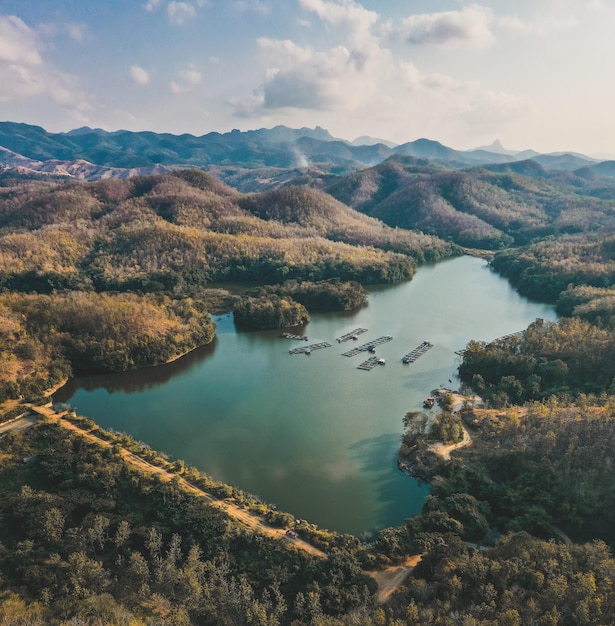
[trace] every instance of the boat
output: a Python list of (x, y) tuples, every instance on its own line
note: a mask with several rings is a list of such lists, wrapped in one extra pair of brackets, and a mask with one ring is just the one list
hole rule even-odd
[(385, 365), (386, 362), (384, 358), (378, 358), (377, 362), (379, 366), (380, 365)]
[(432, 396), (430, 396), (424, 400), (423, 404), (424, 408), (428, 408), (430, 409), (434, 406), (435, 402), (435, 398)]
[(372, 344), (373, 345), (369, 345), (367, 349), (368, 349), (369, 352), (374, 353), (376, 350), (376, 346)]

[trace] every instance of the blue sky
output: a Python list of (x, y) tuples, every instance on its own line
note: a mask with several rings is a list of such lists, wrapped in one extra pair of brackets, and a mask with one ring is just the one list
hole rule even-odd
[(365, 134), (401, 143), (425, 136), (463, 150), (500, 139), (507, 148), (545, 151), (572, 150), (593, 154), (615, 154), (615, 38), (611, 32), (615, 19), (615, 0), (531, 0), (479, 2), (447, 0), (0, 0), (0, 120), (21, 121), (59, 132), (82, 126), (202, 135), (211, 131), (245, 130), (283, 124), (293, 127), (321, 125), (337, 137), (351, 139)]

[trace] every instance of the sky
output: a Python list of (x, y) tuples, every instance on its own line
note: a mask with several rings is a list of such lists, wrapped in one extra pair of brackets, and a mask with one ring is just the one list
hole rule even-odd
[(53, 133), (80, 127), (194, 134), (268, 128), (281, 124), (294, 128), (322, 126), (336, 137), (351, 140), (363, 134), (401, 144), (424, 136), (457, 149), (469, 149), (499, 140), (509, 149), (534, 149), (541, 152), (572, 151), (599, 156), (615, 154), (615, 0), (530, 0), (478, 2), (443, 0), (0, 0), (0, 120), (36, 124)]

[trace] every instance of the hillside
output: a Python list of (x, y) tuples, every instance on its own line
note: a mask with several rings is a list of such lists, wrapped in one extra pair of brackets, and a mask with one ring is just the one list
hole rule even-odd
[(165, 133), (118, 131), (111, 132), (85, 127), (65, 133), (50, 133), (41, 127), (11, 122), (0, 122), (0, 171), (41, 176), (59, 176), (93, 180), (159, 173), (193, 166), (203, 170), (235, 168), (253, 171), (254, 178), (260, 178), (259, 170), (302, 170), (315, 166), (327, 173), (344, 174), (379, 164), (393, 156), (425, 159), (457, 169), (519, 161), (531, 157), (548, 170), (571, 171), (589, 167), (598, 176), (612, 177), (612, 168), (584, 155), (563, 153), (541, 154), (528, 150), (520, 152), (506, 151), (497, 146), (465, 151), (456, 150), (424, 137), (398, 146), (377, 141), (351, 142), (335, 138), (321, 127), (294, 129), (283, 126), (242, 132), (238, 130), (222, 133), (212, 132), (198, 137), (190, 134), (176, 135)]
[(325, 190), (339, 200), (366, 214), (377, 218), (392, 226), (416, 230), (450, 239), (461, 245), (493, 249), (523, 244), (537, 237), (611, 228), (615, 225), (615, 186), (567, 173), (551, 173), (534, 161), (490, 166), (486, 169), (449, 170), (431, 163), (395, 157), (377, 166), (340, 178), (324, 186)]
[(257, 207), (268, 200), (252, 196), (243, 196), (211, 176), (194, 170), (174, 174), (90, 183), (20, 183), (0, 189), (0, 230), (3, 251), (0, 257), (0, 284), (13, 289), (48, 291), (54, 288), (169, 290), (190, 290), (216, 280), (252, 280), (276, 282), (284, 278), (324, 279), (334, 276), (366, 282), (386, 282), (411, 277), (415, 261), (432, 260), (454, 253), (454, 248), (433, 237), (395, 231), (340, 204), (322, 192), (285, 190), (276, 194), (285, 199), (288, 216), (263, 214)]

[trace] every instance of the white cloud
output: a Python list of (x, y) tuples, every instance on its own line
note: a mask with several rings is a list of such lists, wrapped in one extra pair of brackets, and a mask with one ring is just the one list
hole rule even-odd
[(173, 1), (167, 5), (167, 13), (171, 23), (177, 25), (182, 25), (187, 21), (195, 18), (197, 14), (194, 5), (185, 2)]
[(130, 67), (130, 73), (133, 80), (137, 85), (143, 86), (149, 84), (150, 80), (150, 76), (146, 70), (139, 66), (134, 65)]
[(0, 63), (16, 63), (25, 66), (39, 66), (43, 63), (38, 49), (38, 45), (35, 32), (31, 29), (20, 19), (14, 16), (8, 16), (4, 17), (0, 17)]
[(491, 88), (480, 82), (454, 78), (446, 72), (425, 73), (409, 60), (397, 58), (374, 37), (356, 38), (354, 47), (338, 46), (317, 51), (313, 46), (302, 46), (290, 40), (258, 39), (263, 65), (262, 83), (248, 96), (229, 101), (235, 116), (265, 123), (282, 118), (289, 124), (302, 123), (307, 114), (316, 123), (334, 130), (341, 136), (356, 134), (357, 119), (362, 119), (371, 132), (385, 136), (430, 136), (434, 138), (452, 137), (461, 143), (472, 142), (477, 133), (498, 133), (504, 128), (512, 126), (533, 113), (531, 101)]
[(45, 62), (41, 52), (42, 48), (38, 33), (16, 16), (0, 16), (0, 102), (12, 102), (44, 97), (48, 97), (57, 103), (70, 109), (84, 111), (91, 108), (87, 98), (79, 89), (74, 78), (57, 70), (52, 66)]
[(202, 74), (195, 66), (191, 64), (186, 69), (179, 72), (177, 79), (170, 82), (169, 85), (171, 92), (176, 94), (185, 93), (190, 91), (202, 82)]
[(369, 10), (358, 4), (353, 0), (339, 0), (335, 1), (327, 0), (299, 0), (300, 6), (305, 9), (314, 12), (324, 21), (336, 26), (344, 26), (353, 32), (367, 32), (378, 20), (378, 14), (374, 11)]
[(249, 97), (232, 101), (236, 115), (244, 117), (266, 115), (290, 110), (303, 111), (343, 111), (349, 114), (369, 105), (390, 89), (391, 84), (401, 79), (390, 51), (381, 47), (371, 38), (366, 38), (352, 48), (341, 45), (322, 51), (316, 50), (310, 46), (301, 46), (290, 40), (274, 40), (260, 37), (258, 43), (262, 53), (264, 66), (262, 83)]
[(412, 15), (404, 19), (400, 27), (388, 25), (388, 33), (394, 36), (400, 37), (409, 43), (417, 45), (429, 44), (434, 45), (467, 45), (483, 47), (492, 44), (495, 40), (492, 30), (493, 16), (491, 9), (477, 5), (470, 5), (458, 11), (448, 11), (444, 12)]
[(36, 32), (42, 36), (48, 38), (55, 38), (61, 36), (68, 35), (70, 39), (76, 42), (80, 42), (84, 41), (87, 31), (87, 25), (83, 23), (74, 23), (69, 22), (65, 23), (49, 23), (39, 24), (36, 28)]
[(161, 0), (148, 0), (144, 6), (145, 10), (151, 12), (157, 9), (161, 4)]

